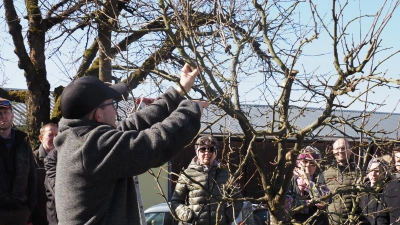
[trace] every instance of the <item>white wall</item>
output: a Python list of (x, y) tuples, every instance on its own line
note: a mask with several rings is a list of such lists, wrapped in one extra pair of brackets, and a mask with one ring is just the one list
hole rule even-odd
[[(145, 210), (149, 207), (155, 204), (157, 204), (165, 201), (161, 195), (160, 194), (161, 192), (154, 177), (147, 172), (146, 173), (139, 175), (139, 183), (142, 196), (143, 205)], [(151, 169), (155, 175), (161, 174), (159, 175), (159, 180), (160, 186), (161, 186), (164, 193), (166, 199), (168, 199), (168, 164), (166, 164), (161, 167)], [(161, 169), (161, 173), (160, 172)]]

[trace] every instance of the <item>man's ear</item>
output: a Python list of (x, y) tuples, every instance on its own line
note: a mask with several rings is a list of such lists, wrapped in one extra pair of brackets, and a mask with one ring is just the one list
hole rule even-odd
[(39, 135), (39, 139), (42, 143), (43, 137), (42, 135)]
[(101, 122), (101, 117), (100, 110), (95, 110), (94, 115), (93, 117), (94, 121), (99, 122)]

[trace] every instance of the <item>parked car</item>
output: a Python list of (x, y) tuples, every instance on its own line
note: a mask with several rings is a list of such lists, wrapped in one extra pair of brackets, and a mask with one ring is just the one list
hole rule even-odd
[(144, 211), (145, 215), (146, 223), (148, 225), (178, 225), (178, 221), (174, 220), (167, 205), (168, 204), (164, 202), (150, 207)]
[[(164, 202), (150, 207), (144, 211), (146, 220), (146, 225), (178, 225), (178, 221), (174, 220), (170, 212), (168, 205)], [(243, 202), (243, 207), (240, 213), (235, 222), (232, 223), (232, 225), (248, 225), (259, 224), (254, 222), (253, 212), (255, 209), (251, 203), (249, 202)]]
[(260, 206), (253, 205), (254, 208), (253, 213), (254, 224), (257, 225), (270, 225), (270, 215), (268, 209), (264, 207)]

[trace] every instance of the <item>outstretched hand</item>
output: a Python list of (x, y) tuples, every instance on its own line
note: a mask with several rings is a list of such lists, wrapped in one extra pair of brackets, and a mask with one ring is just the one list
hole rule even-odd
[(197, 103), (201, 111), (201, 114), (203, 114), (203, 109), (208, 107), (210, 104), (211, 103), (207, 101), (197, 100), (191, 100)]
[(189, 64), (186, 63), (181, 70), (180, 85), (185, 89), (183, 90), (182, 91), (181, 87), (177, 87), (177, 91), (183, 95), (184, 94), (190, 92), (191, 89), (197, 76), (199, 73), (199, 69), (197, 68), (193, 70), (190, 68)]

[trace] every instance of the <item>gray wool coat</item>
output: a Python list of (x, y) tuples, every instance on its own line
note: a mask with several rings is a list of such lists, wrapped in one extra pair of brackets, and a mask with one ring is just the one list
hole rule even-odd
[(116, 130), (111, 126), (87, 120), (62, 118), (59, 124), (60, 133), (55, 139), (55, 146), (58, 152), (57, 172), (55, 187), (55, 199), (57, 207), (57, 213), (60, 225), (88, 224), (119, 225), (140, 224), (138, 208), (133, 176), (146, 172), (150, 168), (160, 166), (175, 157), (192, 140), (199, 130), (201, 113), (197, 103), (184, 99), (175, 89), (171, 88), (163, 94), (151, 105), (131, 115), (125, 120), (120, 122)]
[[(180, 176), (171, 200), (171, 208), (175, 213), (179, 220), (200, 225), (221, 225), (230, 224), (239, 214), (242, 208), (242, 201), (237, 201), (230, 205), (224, 204), (220, 204), (220, 213), (216, 217), (218, 205), (218, 198), (222, 196), (223, 191), (231, 192), (225, 186), (229, 178), (229, 175), (226, 169), (219, 167), (219, 164), (214, 162), (207, 172), (203, 166), (196, 164), (197, 156), (196, 156), (189, 165), (187, 169)], [(234, 197), (239, 198), (243, 196), (235, 189), (230, 193), (234, 193)], [(186, 200), (188, 201), (186, 205)]]

